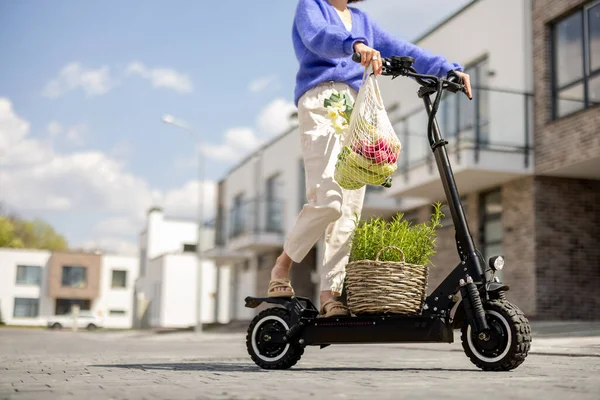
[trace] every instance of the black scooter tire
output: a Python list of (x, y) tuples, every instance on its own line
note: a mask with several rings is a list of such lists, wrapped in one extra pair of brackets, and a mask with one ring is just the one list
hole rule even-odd
[(261, 368), (279, 370), (288, 369), (295, 365), (300, 359), (304, 352), (304, 347), (297, 343), (288, 343), (282, 352), (275, 357), (268, 357), (260, 353), (260, 349), (258, 347), (255, 329), (266, 321), (274, 320), (284, 328), (289, 330), (290, 322), (290, 315), (288, 310), (280, 307), (274, 307), (261, 311), (251, 322), (247, 332), (246, 342), (247, 350), (253, 361)]
[(506, 329), (507, 336), (510, 340), (504, 348), (502, 353), (496, 357), (487, 357), (476, 350), (476, 340), (471, 333), (471, 330), (467, 321), (463, 325), (461, 332), (462, 347), (471, 362), (484, 371), (508, 371), (516, 368), (524, 362), (529, 352), (532, 339), (531, 330), (529, 322), (521, 310), (516, 306), (505, 300), (496, 300), (484, 304), (484, 308), (486, 312), (488, 321), (492, 318), (496, 318)]

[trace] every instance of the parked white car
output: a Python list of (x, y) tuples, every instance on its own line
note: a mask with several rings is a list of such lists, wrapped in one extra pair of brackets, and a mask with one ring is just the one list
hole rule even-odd
[[(77, 318), (77, 328), (85, 329), (90, 330), (94, 330), (103, 326), (103, 322), (101, 318), (88, 311), (79, 311)], [(52, 329), (73, 328), (74, 320), (73, 316), (70, 312), (69, 314), (59, 315), (54, 316), (48, 318), (47, 322), (47, 326)]]

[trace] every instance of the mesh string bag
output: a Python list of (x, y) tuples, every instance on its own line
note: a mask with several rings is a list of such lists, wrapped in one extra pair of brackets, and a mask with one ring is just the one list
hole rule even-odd
[(362, 82), (350, 119), (349, 126), (342, 138), (342, 147), (335, 166), (334, 179), (343, 189), (354, 190), (359, 189), (366, 185), (380, 186), (378, 185), (390, 186), (391, 177), (397, 169), (397, 163), (402, 147), (399, 139), (394, 130), (384, 106), (379, 87), (375, 76), (372, 72), (370, 65), (365, 71)]

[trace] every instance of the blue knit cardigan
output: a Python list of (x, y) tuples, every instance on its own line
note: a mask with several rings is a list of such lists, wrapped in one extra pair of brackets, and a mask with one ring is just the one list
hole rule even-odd
[(297, 106), (300, 98), (305, 92), (321, 83), (329, 81), (344, 82), (356, 90), (359, 88), (365, 68), (351, 60), (355, 43), (361, 42), (379, 51), (383, 57), (389, 57), (393, 55), (414, 57), (415, 61), (414, 66), (417, 72), (442, 77), (452, 70), (462, 71), (462, 67), (456, 63), (450, 63), (443, 56), (433, 55), (410, 43), (395, 38), (385, 31), (363, 11), (349, 6), (352, 16), (352, 29), (348, 31), (333, 6), (326, 0), (299, 0), (293, 24), (293, 42), (295, 53), (299, 63), (294, 97)]

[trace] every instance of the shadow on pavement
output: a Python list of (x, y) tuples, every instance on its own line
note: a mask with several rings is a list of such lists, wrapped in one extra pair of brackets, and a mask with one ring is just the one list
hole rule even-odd
[[(155, 364), (122, 364), (92, 365), (89, 367), (100, 368), (118, 368), (148, 371), (160, 370), (165, 371), (197, 371), (220, 372), (259, 372), (266, 371), (253, 364), (213, 363), (157, 363)], [(476, 369), (444, 368), (411, 368), (367, 367), (315, 367), (313, 368), (293, 368), (287, 371), (322, 372), (389, 372), (438, 372), (442, 371), (453, 372), (481, 372)]]

